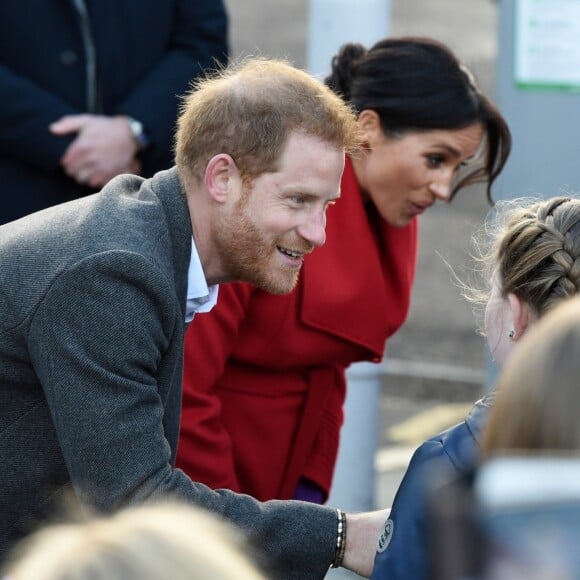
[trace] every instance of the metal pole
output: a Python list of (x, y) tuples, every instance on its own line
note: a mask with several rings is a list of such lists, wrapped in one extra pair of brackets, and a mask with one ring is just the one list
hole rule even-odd
[(329, 504), (350, 511), (366, 511), (374, 508), (375, 475), (375, 458), (380, 420), (379, 404), (381, 380), (384, 376), (384, 367), (380, 364), (361, 362), (351, 366), (347, 372), (348, 388), (345, 410), (346, 418), (342, 429), (339, 456)]
[[(383, 376), (383, 365), (362, 362), (351, 365), (347, 373), (348, 387), (345, 408), (345, 422), (342, 428), (338, 460), (328, 505), (339, 507), (349, 512), (366, 511), (374, 509), (375, 481), (375, 457), (378, 437), (380, 384)], [(344, 569), (330, 569), (326, 576), (327, 580), (353, 580), (359, 576)]]

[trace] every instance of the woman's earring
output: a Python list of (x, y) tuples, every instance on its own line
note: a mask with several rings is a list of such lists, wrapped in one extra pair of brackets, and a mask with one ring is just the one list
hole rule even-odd
[(509, 331), (508, 336), (509, 338), (513, 340), (514, 336), (515, 336), (515, 332), (513, 329)]

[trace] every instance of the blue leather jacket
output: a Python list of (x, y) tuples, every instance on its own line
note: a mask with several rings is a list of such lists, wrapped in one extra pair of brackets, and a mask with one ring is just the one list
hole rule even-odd
[(415, 451), (395, 497), (390, 515), (380, 538), (371, 580), (420, 580), (428, 578), (429, 562), (429, 555), (426, 537), (427, 505), (428, 484), (435, 473), (434, 469), (445, 469), (459, 475), (469, 473), (476, 463), (479, 447), (479, 438), (486, 420), (494, 396), (493, 392), (476, 402), (464, 421), (438, 434), (426, 441)]

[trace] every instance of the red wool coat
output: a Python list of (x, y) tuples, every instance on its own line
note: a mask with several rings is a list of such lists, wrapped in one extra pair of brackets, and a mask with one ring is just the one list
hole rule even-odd
[(354, 361), (381, 361), (387, 339), (399, 328), (407, 316), (416, 263), (417, 221), (404, 228), (392, 228), (380, 219), (373, 206), (364, 203), (349, 160), (342, 179), (340, 202), (328, 209), (326, 244), (306, 257), (296, 290), (286, 296), (274, 296), (241, 282), (221, 285), (217, 305), (210, 313), (196, 315), (186, 334), (183, 409), (177, 465), (194, 479), (215, 488), (223, 487), (249, 494), (261, 500), (291, 498), (301, 477), (311, 480), (328, 494), (336, 461), (345, 393), (345, 369)]

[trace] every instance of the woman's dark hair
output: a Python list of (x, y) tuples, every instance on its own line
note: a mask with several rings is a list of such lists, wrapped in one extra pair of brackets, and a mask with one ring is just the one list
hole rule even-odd
[(460, 62), (450, 49), (443, 44), (431, 39), (412, 37), (383, 39), (367, 50), (363, 45), (352, 43), (344, 45), (332, 60), (332, 72), (325, 80), (326, 84), (354, 107), (357, 113), (369, 108), (378, 114), (385, 134), (395, 137), (406, 132), (447, 129), (451, 130), (460, 129), (480, 122), (486, 130), (487, 154), (483, 165), (462, 178), (454, 187), (452, 196), (466, 185), (480, 181), (487, 181), (487, 196), (492, 205), (491, 186), (505, 165), (511, 149), (511, 135), (506, 122), (500, 113), (480, 91), (471, 74)]

